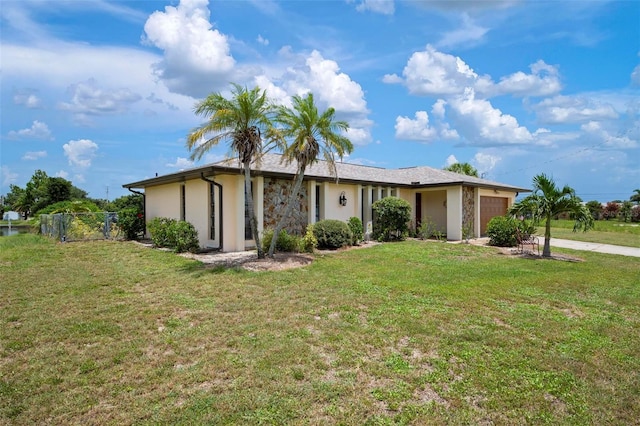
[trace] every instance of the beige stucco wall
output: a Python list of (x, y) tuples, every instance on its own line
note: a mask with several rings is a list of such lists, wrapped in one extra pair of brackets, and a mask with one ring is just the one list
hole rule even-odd
[(462, 239), (462, 221), (463, 217), (462, 196), (462, 186), (457, 186), (455, 187), (448, 187), (446, 192), (447, 196), (447, 239), (455, 241)]
[[(359, 197), (358, 190), (358, 185), (337, 184), (328, 182), (323, 182), (324, 192), (324, 204), (320, 204), (322, 210), (324, 210), (324, 217), (326, 218), (344, 221), (348, 221), (351, 216), (360, 217), (360, 211), (358, 208), (358, 201)], [(347, 205), (342, 207), (339, 203), (339, 197), (344, 190), (347, 201)]]
[(150, 220), (157, 217), (166, 217), (178, 220), (180, 219), (180, 208), (181, 204), (180, 197), (180, 183), (174, 183), (165, 185), (149, 187), (145, 189), (146, 213), (146, 219)]
[[(423, 223), (427, 219), (435, 225), (437, 230), (443, 233), (448, 232), (447, 227), (447, 216), (448, 208), (444, 205), (447, 201), (447, 190), (436, 189), (438, 190), (429, 190), (421, 191), (421, 195), (422, 202), (421, 211), (422, 215), (421, 219)], [(415, 204), (415, 194), (413, 196), (413, 204)], [(412, 213), (412, 217), (415, 217), (415, 213)]]
[(209, 238), (209, 226), (210, 208), (209, 183), (199, 179), (195, 179), (185, 182), (185, 220), (193, 225), (198, 232), (199, 243), (200, 247), (215, 247), (215, 241)]

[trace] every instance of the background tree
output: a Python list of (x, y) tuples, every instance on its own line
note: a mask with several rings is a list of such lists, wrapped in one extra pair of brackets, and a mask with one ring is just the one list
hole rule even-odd
[(465, 162), (466, 163), (454, 163), (449, 166), (444, 168), (444, 170), (466, 175), (471, 176), (478, 177), (478, 173), (476, 169), (470, 164)]
[(509, 213), (517, 216), (531, 214), (536, 225), (545, 220), (545, 241), (543, 251), (543, 257), (550, 257), (551, 223), (553, 217), (562, 213), (570, 213), (575, 221), (573, 231), (581, 230), (586, 231), (593, 227), (593, 218), (588, 208), (582, 204), (571, 187), (565, 186), (561, 189), (557, 187), (553, 179), (549, 178), (544, 173), (533, 177), (533, 193), (522, 200), (516, 203), (510, 208)]
[(624, 201), (620, 207), (619, 214), (620, 218), (625, 222), (629, 222), (631, 220), (633, 204), (631, 201)]
[(602, 204), (598, 201), (594, 200), (586, 203), (586, 207), (588, 208), (592, 215), (594, 219), (595, 220), (599, 220), (603, 211), (603, 209)]
[(318, 162), (320, 155), (326, 161), (332, 176), (337, 176), (335, 157), (342, 159), (344, 155), (352, 152), (353, 148), (351, 141), (339, 132), (345, 132), (350, 126), (344, 121), (336, 121), (334, 108), (329, 108), (320, 115), (315, 104), (313, 94), (309, 93), (304, 97), (294, 96), (292, 100), (293, 108), (279, 107), (274, 121), (281, 126), (277, 133), (279, 137), (285, 140), (290, 140), (283, 152), (283, 161), (288, 164), (295, 161), (297, 165), (296, 174), (294, 178), (293, 187), (275, 228), (274, 235), (269, 248), (268, 255), (273, 256), (279, 234), (291, 213), (300, 191), (305, 173), (307, 167)]
[(635, 193), (630, 197), (630, 201), (635, 203), (638, 205), (640, 205), (640, 189), (635, 189), (634, 191)]
[(237, 156), (243, 168), (248, 211), (251, 229), (259, 258), (264, 258), (264, 253), (261, 245), (253, 203), (250, 169), (252, 162), (259, 162), (264, 150), (262, 135), (268, 135), (272, 133), (271, 115), (274, 109), (268, 100), (265, 92), (256, 87), (250, 90), (234, 83), (230, 99), (225, 98), (221, 93), (214, 93), (195, 105), (195, 113), (206, 118), (207, 122), (195, 129), (188, 135), (186, 146), (191, 152), (191, 159), (199, 159), (207, 152), (222, 141), (230, 142), (231, 151)]
[(603, 217), (607, 220), (617, 217), (620, 210), (620, 206), (618, 202), (611, 201), (613, 202), (607, 202), (607, 203), (603, 210)]

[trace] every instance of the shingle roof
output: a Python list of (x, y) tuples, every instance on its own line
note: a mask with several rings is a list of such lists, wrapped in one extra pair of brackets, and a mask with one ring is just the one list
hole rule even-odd
[[(425, 166), (390, 169), (347, 163), (337, 162), (336, 165), (338, 181), (343, 182), (377, 185), (422, 187), (452, 185), (463, 185), (484, 187), (522, 192), (529, 192), (529, 190), (505, 184)], [(141, 188), (169, 182), (179, 181), (203, 174), (230, 172), (241, 170), (237, 159), (228, 159), (207, 165), (171, 174), (123, 185), (127, 188)], [(264, 154), (259, 164), (253, 163), (252, 172), (256, 175), (275, 176), (292, 175), (296, 174), (296, 165), (283, 163), (281, 154)], [(305, 170), (305, 179), (328, 180), (334, 180), (337, 178), (331, 175), (327, 162), (321, 160)]]

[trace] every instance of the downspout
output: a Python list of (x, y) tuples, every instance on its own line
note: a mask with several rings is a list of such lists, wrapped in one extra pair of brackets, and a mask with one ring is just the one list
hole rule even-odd
[(211, 179), (205, 177), (202, 171), (200, 175), (201, 179), (214, 185), (219, 189), (219, 209), (220, 213), (219, 222), (219, 234), (220, 238), (219, 245), (219, 250), (222, 251), (223, 249), (223, 229), (224, 231), (223, 222), (223, 216), (224, 218), (223, 209), (223, 189), (222, 185), (218, 183)]
[(143, 221), (144, 225), (143, 234), (146, 237), (146, 197), (145, 193), (133, 190), (134, 189), (128, 188), (127, 188), (129, 191), (135, 194), (141, 195), (143, 199)]

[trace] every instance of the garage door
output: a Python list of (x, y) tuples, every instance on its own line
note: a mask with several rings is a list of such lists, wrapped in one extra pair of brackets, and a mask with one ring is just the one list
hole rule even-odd
[(505, 215), (507, 211), (508, 199), (501, 197), (490, 197), (480, 196), (480, 213), (481, 235), (486, 235), (486, 231), (487, 225), (492, 217)]

